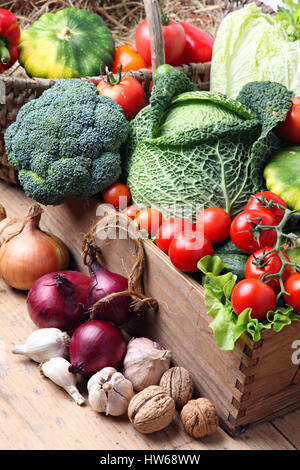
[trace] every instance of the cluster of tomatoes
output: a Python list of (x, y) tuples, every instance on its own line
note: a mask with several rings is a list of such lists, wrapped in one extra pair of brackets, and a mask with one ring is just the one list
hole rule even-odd
[[(213, 38), (210, 34), (193, 25), (183, 22), (178, 22), (164, 18), (162, 26), (165, 50), (165, 63), (173, 66), (195, 62), (209, 62), (212, 56)], [(116, 48), (114, 61), (111, 70), (113, 74), (117, 75), (121, 68), (122, 72), (136, 71), (142, 69), (147, 69), (152, 70), (151, 59), (151, 46), (149, 29), (147, 20), (143, 20), (136, 29), (135, 38), (135, 48), (127, 43)], [(108, 96), (118, 103), (123, 108), (125, 116), (129, 121), (134, 118), (139, 111), (146, 105), (146, 98), (143, 86), (140, 82), (130, 75), (122, 75), (118, 81), (113, 82), (106, 78), (100, 81), (97, 85), (99, 93)], [(150, 83), (150, 92), (152, 87)]]
[[(225, 241), (230, 238), (237, 248), (250, 255), (246, 263), (244, 272), (245, 278), (236, 284), (232, 292), (231, 299), (233, 310), (239, 316), (247, 307), (252, 309), (251, 317), (261, 321), (265, 319), (268, 312), (274, 310), (276, 303), (276, 295), (280, 290), (280, 284), (278, 276), (271, 276), (280, 272), (282, 265), (280, 257), (273, 247), (277, 240), (277, 232), (273, 227), (278, 225), (284, 216), (285, 210), (275, 206), (267, 208), (261, 204), (262, 197), (267, 200), (286, 208), (285, 202), (277, 195), (269, 191), (258, 193), (251, 197), (244, 209), (232, 220), (225, 210), (215, 207), (205, 209), (199, 214), (195, 225), (187, 219), (177, 217), (164, 220), (162, 213), (156, 209), (141, 209), (133, 205), (129, 205), (131, 198), (130, 190), (126, 185), (119, 183), (114, 183), (101, 194), (105, 203), (111, 204), (130, 218), (134, 220), (140, 230), (146, 231), (150, 238), (154, 238), (156, 245), (167, 254), (175, 267), (184, 272), (191, 273), (199, 271), (197, 265), (200, 259), (207, 255), (214, 255), (213, 244)], [(296, 314), (300, 314), (300, 274), (292, 271), (292, 266), (286, 265), (281, 276), (286, 294), (284, 298), (287, 304), (292, 306)], [(258, 238), (251, 230), (256, 226), (259, 221), (261, 225), (271, 227), (261, 231)], [(284, 258), (289, 262), (287, 255), (281, 251)], [(262, 281), (263, 276), (269, 276), (267, 281)]]

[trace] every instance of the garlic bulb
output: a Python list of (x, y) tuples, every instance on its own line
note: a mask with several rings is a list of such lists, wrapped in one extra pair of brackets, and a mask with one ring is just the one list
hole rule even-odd
[(159, 382), (163, 373), (170, 367), (171, 353), (169, 350), (164, 350), (161, 345), (147, 338), (142, 337), (131, 339), (127, 347), (127, 352), (124, 361), (124, 376), (130, 380), (135, 390), (140, 391), (151, 385), (157, 385)]
[(24, 355), (39, 363), (50, 359), (54, 357), (67, 357), (70, 338), (67, 333), (55, 328), (43, 328), (35, 331), (28, 337), (24, 345), (20, 346), (16, 346), (12, 349), (12, 353)]
[(115, 369), (111, 367), (107, 367), (94, 374), (89, 380), (87, 386), (89, 394), (89, 403), (94, 410), (98, 412), (104, 412), (108, 415), (117, 416), (124, 414), (127, 410), (129, 402), (133, 395), (133, 388), (131, 382)]
[(76, 376), (68, 371), (70, 364), (67, 360), (61, 357), (55, 357), (41, 364), (41, 372), (44, 376), (49, 378), (56, 384), (61, 387), (65, 389), (67, 393), (71, 396), (78, 405), (82, 405), (85, 401), (83, 397), (79, 392), (76, 386)]

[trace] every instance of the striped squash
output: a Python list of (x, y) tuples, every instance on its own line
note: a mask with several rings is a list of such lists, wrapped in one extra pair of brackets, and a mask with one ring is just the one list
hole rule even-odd
[(100, 16), (87, 10), (72, 8), (66, 8), (53, 13), (45, 13), (30, 27), (21, 33), (21, 39), (18, 46), (19, 50), (19, 62), (24, 67), (26, 72), (30, 77), (51, 78), (72, 78), (88, 76), (96, 76), (105, 72), (105, 66), (111, 67), (115, 53), (114, 41), (111, 33)]

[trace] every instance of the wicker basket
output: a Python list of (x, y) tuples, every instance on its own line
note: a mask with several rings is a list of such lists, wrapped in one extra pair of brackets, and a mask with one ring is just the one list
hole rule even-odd
[[(16, 170), (9, 164), (5, 150), (4, 143), (4, 135), (7, 127), (15, 121), (19, 109), (27, 102), (40, 96), (43, 92), (54, 84), (58, 80), (54, 80), (31, 78), (22, 78), (14, 76), (3, 76), (0, 79), (0, 178), (10, 184), (19, 185), (17, 169)], [(206, 63), (202, 63), (183, 65), (176, 68), (183, 71), (197, 86), (201, 90), (209, 90), (210, 66), (210, 62)], [(149, 87), (152, 77), (152, 73), (147, 69), (141, 69), (138, 71), (133, 71), (129, 74), (134, 76), (144, 87), (147, 96), (149, 96)], [(232, 11), (242, 7), (254, 0), (239, 0), (235, 1), (224, 1), (224, 15)], [(102, 76), (96, 77), (86, 77), (77, 80), (85, 80), (95, 83), (99, 82)], [(262, 2), (255, 2), (267, 13), (271, 13), (274, 11)]]

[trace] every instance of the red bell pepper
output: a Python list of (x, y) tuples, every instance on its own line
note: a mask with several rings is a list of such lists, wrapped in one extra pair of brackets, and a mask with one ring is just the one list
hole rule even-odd
[(0, 8), (0, 73), (9, 68), (15, 63), (18, 57), (18, 50), (17, 46), (19, 42), (20, 38), (20, 29), (16, 17), (13, 13), (8, 10)]
[(178, 65), (190, 63), (207, 62), (211, 61), (214, 38), (210, 34), (191, 24), (183, 22), (180, 23), (184, 29), (186, 37), (186, 43), (185, 48), (180, 58), (176, 62), (176, 64), (171, 65)]

